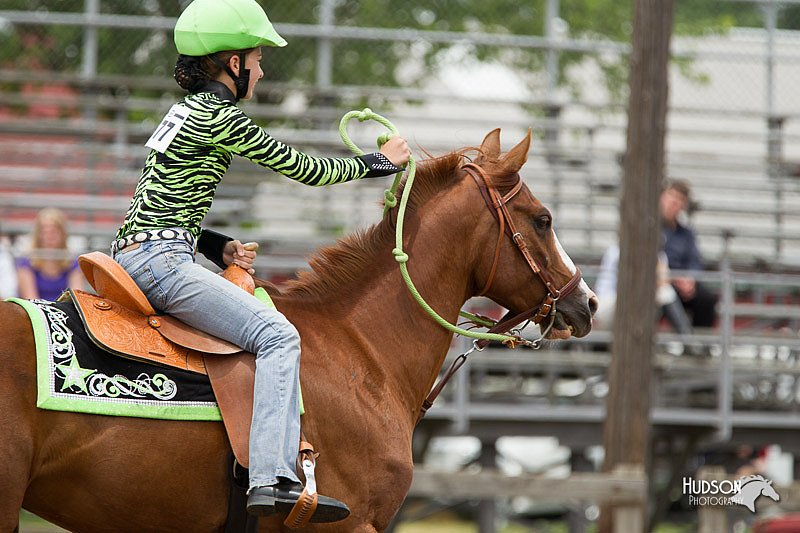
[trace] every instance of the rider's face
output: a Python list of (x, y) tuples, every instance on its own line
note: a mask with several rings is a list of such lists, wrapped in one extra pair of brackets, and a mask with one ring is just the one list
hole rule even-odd
[[(252, 50), (246, 54), (244, 68), (250, 69), (250, 75), (247, 93), (243, 98), (244, 100), (252, 98), (255, 86), (264, 74), (260, 64), (262, 57), (261, 47)], [(228, 61), (228, 65), (235, 75), (239, 75), (241, 71), (241, 67), (238, 54), (233, 54)], [(235, 94), (236, 90), (233, 81), (224, 71), (217, 79), (226, 84)]]
[(245, 60), (245, 67), (250, 69), (250, 76), (248, 90), (244, 99), (249, 99), (253, 97), (254, 88), (258, 81), (263, 78), (264, 73), (261, 67), (262, 52), (260, 47), (256, 48), (246, 55)]

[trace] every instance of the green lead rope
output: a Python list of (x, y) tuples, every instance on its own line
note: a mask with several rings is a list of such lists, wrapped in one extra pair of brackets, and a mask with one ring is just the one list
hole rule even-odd
[[(339, 129), (340, 136), (344, 143), (351, 151), (357, 155), (364, 155), (364, 153), (349, 137), (347, 130), (347, 123), (351, 120), (355, 118), (362, 122), (369, 120), (374, 120), (386, 127), (389, 131), (380, 135), (377, 140), (378, 149), (393, 136), (399, 135), (398, 130), (389, 120), (367, 108), (361, 111), (351, 111), (344, 115), (340, 122)], [(402, 171), (396, 174), (392, 186), (384, 192), (385, 199), (384, 206), (384, 216), (388, 215), (389, 211), (397, 205), (397, 201), (395, 193), (401, 181)], [(409, 173), (415, 170), (415, 163), (412, 157), (408, 164)]]
[[(399, 265), (402, 277), (409, 291), (417, 302), (439, 325), (453, 333), (478, 340), (484, 340), (508, 343), (519, 342), (519, 338), (514, 336), (492, 333), (467, 330), (452, 324), (443, 318), (425, 301), (416, 288), (408, 273), (407, 264), (409, 257), (403, 250), (403, 224), (406, 207), (414, 181), (416, 170), (416, 164), (414, 158), (410, 157), (407, 166), (407, 176), (399, 206), (395, 237), (395, 247), (391, 252)], [(361, 111), (351, 111), (344, 115), (340, 122), (339, 133), (345, 145), (357, 155), (365, 154), (351, 140), (347, 132), (347, 125), (349, 121), (355, 118), (362, 122), (368, 120), (374, 120), (385, 126), (389, 131), (379, 136), (377, 143), (379, 148), (391, 137), (400, 133), (389, 120), (367, 108)], [(390, 189), (385, 191), (384, 216), (387, 216), (390, 210), (397, 205), (396, 193), (402, 177), (402, 172), (398, 172)], [(462, 311), (459, 316), (467, 318), (481, 326), (490, 327), (497, 323)]]

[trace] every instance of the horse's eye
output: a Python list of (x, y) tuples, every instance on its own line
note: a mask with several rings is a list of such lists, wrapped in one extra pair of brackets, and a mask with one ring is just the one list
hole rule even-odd
[(535, 218), (534, 221), (536, 229), (542, 231), (546, 231), (550, 229), (552, 224), (552, 218), (548, 215), (542, 215)]

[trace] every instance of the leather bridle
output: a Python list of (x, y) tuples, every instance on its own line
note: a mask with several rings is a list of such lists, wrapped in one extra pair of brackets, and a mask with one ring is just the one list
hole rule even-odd
[[(541, 337), (535, 341), (526, 341), (515, 335), (507, 342), (512, 348), (518, 344), (526, 344), (537, 349), (550, 331), (556, 318), (556, 305), (559, 299), (574, 291), (581, 281), (581, 270), (576, 268), (575, 273), (565, 285), (559, 289), (547, 269), (539, 265), (528, 250), (528, 245), (512, 219), (507, 206), (522, 189), (522, 180), (518, 175), (516, 184), (503, 196), (483, 169), (474, 163), (466, 163), (461, 168), (475, 180), (486, 204), (500, 227), (494, 251), (494, 256), (487, 280), (478, 296), (486, 294), (492, 286), (500, 258), (500, 249), (503, 244), (503, 236), (508, 235), (517, 247), (531, 269), (541, 280), (547, 290), (547, 294), (540, 304), (516, 315), (511, 310), (493, 326), (489, 329), (489, 333), (498, 333), (505, 334), (524, 322), (531, 321), (540, 325)], [(489, 343), (488, 339), (475, 340), (472, 349), (458, 356), (439, 380), (422, 403), (417, 419), (417, 424), (423, 418), (452, 376), (466, 363), (468, 355), (474, 350), (483, 350)], [(542, 328), (541, 323), (549, 317), (550, 323)]]
[[(492, 181), (491, 177), (479, 166), (473, 163), (466, 163), (462, 167), (475, 181), (490, 211), (499, 224), (499, 231), (492, 265), (486, 283), (478, 295), (485, 295), (489, 290), (496, 274), (504, 233), (512, 240), (533, 272), (541, 279), (547, 291), (546, 295), (539, 305), (515, 316), (511, 311), (489, 331), (505, 332), (525, 321), (530, 320), (539, 325), (547, 318), (551, 318), (550, 328), (554, 319), (558, 300), (572, 292), (581, 281), (581, 272), (577, 268), (571, 279), (559, 289), (554, 279), (545, 267), (539, 265), (530, 252), (523, 236), (518, 230), (506, 205), (522, 190), (523, 183), (519, 176), (516, 183), (508, 193), (502, 195)], [(479, 340), (476, 344), (480, 349), (489, 342)]]
[[(517, 344), (525, 344), (537, 348), (541, 346), (541, 342), (549, 332), (555, 321), (557, 302), (576, 288), (582, 279), (580, 269), (576, 268), (576, 272), (564, 286), (558, 289), (555, 281), (545, 267), (540, 266), (530, 253), (526, 241), (515, 225), (507, 206), (523, 187), (523, 183), (519, 175), (517, 182), (507, 194), (501, 195), (488, 174), (480, 167), (473, 163), (466, 163), (462, 167), (475, 181), (490, 211), (498, 222), (500, 228), (495, 248), (493, 261), (487, 281), (478, 296), (486, 294), (493, 283), (497, 271), (504, 234), (510, 237), (520, 251), (531, 270), (541, 279), (547, 291), (546, 295), (539, 305), (515, 315), (511, 310), (487, 332), (505, 334), (524, 322), (529, 321), (540, 324), (541, 335), (537, 341), (526, 341), (515, 335), (515, 340), (508, 341), (512, 348)], [(473, 348), (457, 357), (425, 398), (418, 414), (417, 423), (423, 418), (450, 379), (466, 361), (469, 354), (474, 350), (483, 350), (490, 341), (482, 339), (474, 341)], [(549, 317), (550, 321), (547, 326), (541, 326), (542, 322)]]

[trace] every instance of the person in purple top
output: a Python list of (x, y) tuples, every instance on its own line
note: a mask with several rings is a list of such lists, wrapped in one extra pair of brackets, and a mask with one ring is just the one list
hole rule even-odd
[(67, 288), (83, 288), (83, 278), (76, 259), (69, 252), (67, 246), (68, 233), (65, 216), (62, 211), (52, 208), (45, 208), (38, 213), (32, 235), (30, 251), (28, 255), (17, 259), (16, 266), (19, 297), (26, 299), (39, 299), (53, 301)]

